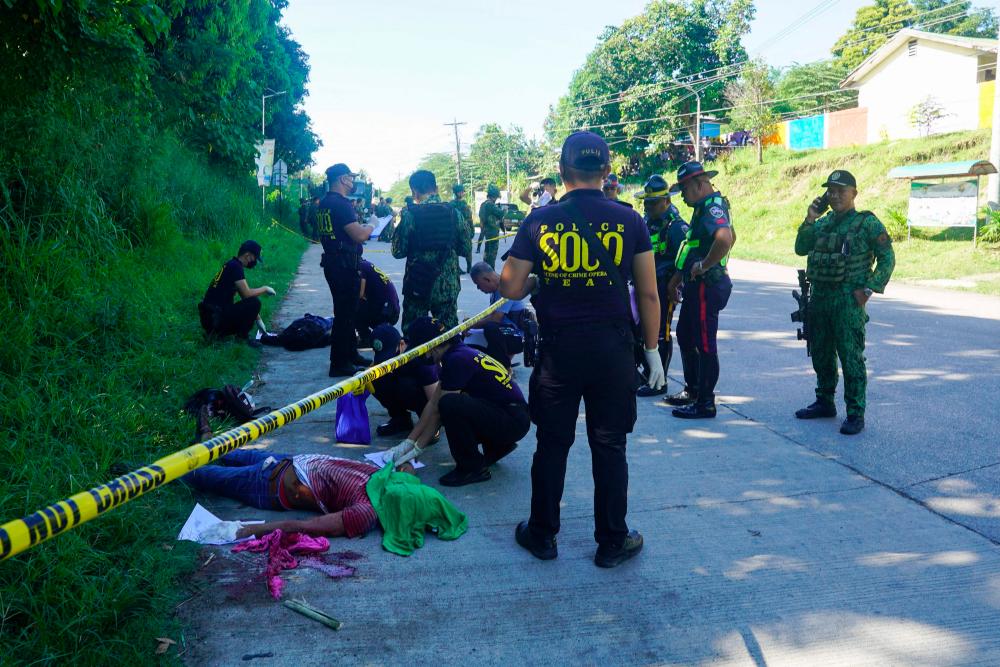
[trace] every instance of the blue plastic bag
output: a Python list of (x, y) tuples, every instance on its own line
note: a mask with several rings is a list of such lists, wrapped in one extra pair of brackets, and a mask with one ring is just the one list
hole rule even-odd
[(366, 390), (360, 394), (349, 393), (337, 399), (336, 408), (336, 441), (359, 444), (371, 444), (371, 433), (366, 403), (370, 392)]

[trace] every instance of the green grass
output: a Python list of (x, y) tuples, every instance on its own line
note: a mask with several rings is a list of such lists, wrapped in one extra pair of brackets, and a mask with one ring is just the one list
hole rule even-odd
[[(25, 104), (22, 117), (7, 111), (0, 126), (0, 319), (0, 479), (0, 522), (19, 518), (50, 503), (114, 478), (109, 469), (117, 461), (147, 463), (189, 444), (194, 421), (179, 411), (186, 397), (201, 387), (246, 383), (256, 365), (259, 353), (243, 345), (204, 342), (195, 307), (210, 279), (243, 240), (252, 236), (263, 245), (266, 262), (247, 274), (250, 285), (271, 284), (279, 297), (263, 300), (265, 321), (290, 283), (307, 242), (261, 222), (259, 191), (249, 177), (218, 172), (174, 137), (138, 122), (123, 104), (95, 93), (92, 99)], [(175, 482), (0, 564), (0, 629), (5, 663), (99, 665), (154, 662), (155, 637), (172, 637), (183, 649), (182, 630), (174, 617), (175, 607), (191, 593), (184, 581), (196, 566), (196, 547), (174, 539), (193, 502), (184, 485)], [(46, 111), (42, 117), (32, 116), (32, 107)]]
[[(793, 251), (795, 234), (810, 201), (821, 192), (821, 184), (834, 169), (846, 169), (855, 175), (859, 184), (858, 208), (874, 210), (893, 236), (897, 262), (893, 280), (919, 280), (952, 279), (1000, 273), (1000, 250), (985, 243), (974, 249), (971, 229), (915, 230), (912, 240), (906, 240), (905, 216), (909, 187), (908, 181), (886, 178), (890, 168), (905, 164), (983, 159), (988, 158), (990, 135), (987, 130), (858, 147), (797, 152), (774, 148), (765, 151), (763, 165), (757, 165), (754, 151), (743, 151), (724, 164), (717, 162), (713, 167), (722, 173), (713, 181), (730, 200), (739, 237), (733, 256), (740, 258), (765, 261), (794, 266), (804, 266), (804, 258), (797, 257)], [(975, 291), (1000, 295), (1000, 276), (976, 280)]]

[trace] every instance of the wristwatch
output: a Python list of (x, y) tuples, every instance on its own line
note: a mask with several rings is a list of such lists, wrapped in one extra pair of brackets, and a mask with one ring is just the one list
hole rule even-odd
[(869, 298), (872, 296), (873, 292), (872, 288), (864, 287), (863, 291), (866, 297)]

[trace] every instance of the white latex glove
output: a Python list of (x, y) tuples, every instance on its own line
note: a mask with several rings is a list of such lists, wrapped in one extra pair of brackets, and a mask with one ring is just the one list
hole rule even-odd
[(394, 460), (393, 465), (398, 466), (417, 458), (425, 451), (414, 443), (414, 446), (397, 460)]
[(264, 293), (269, 296), (275, 296), (276, 294), (275, 290), (272, 287), (268, 286), (264, 286), (263, 289), (264, 289)]
[(647, 385), (652, 389), (659, 390), (666, 384), (666, 380), (662, 361), (656, 348), (650, 350), (644, 348), (645, 362), (649, 373)]
[(397, 445), (387, 451), (385, 457), (387, 460), (391, 458), (393, 462), (397, 465), (402, 462), (401, 457), (411, 450), (415, 447), (415, 441), (409, 439), (405, 439)]

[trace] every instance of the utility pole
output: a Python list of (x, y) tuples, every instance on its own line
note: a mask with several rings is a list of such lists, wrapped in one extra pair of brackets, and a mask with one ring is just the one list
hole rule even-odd
[(701, 138), (701, 97), (699, 92), (691, 85), (675, 79), (674, 82), (689, 90), (696, 98), (696, 113), (694, 139), (694, 147), (695, 161), (701, 162), (702, 157)]
[[(263, 143), (266, 137), (265, 130), (265, 103), (266, 99), (286, 94), (285, 90), (277, 92), (271, 91), (273, 94), (262, 94), (261, 109), (262, 107), (261, 124), (261, 142)], [(262, 212), (265, 207), (265, 192), (266, 186), (262, 185), (261, 187), (262, 193)], [(264, 92), (272, 90), (270, 88), (266, 88)]]
[(460, 141), (458, 131), (458, 126), (467, 124), (464, 122), (460, 122), (456, 119), (451, 123), (446, 123), (443, 125), (453, 127), (455, 138), (455, 150), (457, 170), (457, 182), (462, 183), (461, 161), (460, 148)]
[[(1000, 81), (994, 80), (994, 97), (993, 104), (990, 161), (994, 166), (1000, 169)], [(987, 203), (994, 202), (1000, 203), (1000, 175), (996, 174), (992, 174), (988, 177), (987, 186)]]
[(507, 151), (506, 156), (506, 186), (508, 202), (510, 201), (511, 195), (510, 168), (510, 151)]

